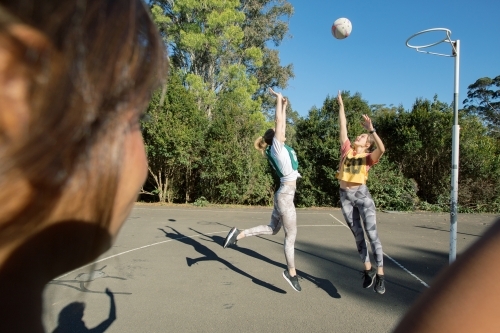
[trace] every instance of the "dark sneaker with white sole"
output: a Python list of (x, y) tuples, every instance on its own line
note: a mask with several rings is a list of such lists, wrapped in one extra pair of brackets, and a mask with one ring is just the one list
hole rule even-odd
[(374, 289), (374, 291), (380, 294), (384, 294), (385, 292), (385, 279), (384, 275), (380, 275), (376, 274)]
[(292, 286), (292, 288), (298, 292), (302, 291), (300, 285), (298, 281), (298, 276), (296, 275), (292, 277), (289, 273), (288, 270), (284, 270), (283, 275), (283, 276), (288, 283)]
[(225, 248), (231, 245), (236, 244), (237, 238), (237, 237), (240, 232), (241, 231), (234, 227), (229, 231), (229, 232), (225, 239), (224, 243), (223, 248)]
[(371, 287), (374, 281), (376, 273), (375, 269), (373, 267), (369, 270), (367, 270), (361, 271), (362, 276), (363, 280), (363, 288), (367, 288)]

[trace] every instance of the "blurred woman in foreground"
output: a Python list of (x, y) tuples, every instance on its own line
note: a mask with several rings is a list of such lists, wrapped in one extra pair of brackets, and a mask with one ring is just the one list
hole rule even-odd
[[(435, 280), (430, 288), (423, 293), (403, 318), (393, 333), (439, 333), (443, 332), (466, 333), (474, 332), (489, 333), (495, 333), (500, 332), (500, 320), (498, 316), (498, 310), (500, 306), (500, 286), (498, 279), (500, 268), (495, 263), (500, 251), (500, 218), (482, 235), (480, 239), (459, 256), (455, 262), (441, 272)], [(490, 267), (486, 271), (485, 267)]]
[(130, 211), (147, 174), (147, 161), (138, 121), (148, 102), (151, 92), (162, 80), (157, 73), (165, 73), (166, 57), (162, 42), (143, 2), (139, 0), (1, 0), (0, 5), (0, 312), (0, 332), (43, 332), (41, 320), (43, 288), (47, 282), (61, 274), (90, 262), (109, 248)]

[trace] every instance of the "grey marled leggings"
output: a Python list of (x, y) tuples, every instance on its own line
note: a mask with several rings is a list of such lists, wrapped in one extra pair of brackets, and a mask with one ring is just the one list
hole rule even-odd
[(293, 200), (296, 188), (293, 186), (282, 184), (274, 196), (274, 207), (269, 225), (263, 225), (244, 230), (245, 237), (257, 235), (276, 235), (282, 226), (283, 226), (285, 234), (284, 247), (285, 257), (288, 268), (295, 268), (294, 261), (294, 245), (297, 233), (296, 212)]
[(363, 221), (364, 228), (370, 242), (375, 260), (378, 267), (383, 267), (383, 252), (381, 242), (378, 236), (376, 224), (376, 216), (375, 205), (366, 185), (360, 185), (357, 189), (349, 190), (340, 189), (340, 200), (344, 217), (355, 238), (357, 249), (363, 262), (368, 262), (370, 261), (363, 230), (361, 225), (360, 216)]

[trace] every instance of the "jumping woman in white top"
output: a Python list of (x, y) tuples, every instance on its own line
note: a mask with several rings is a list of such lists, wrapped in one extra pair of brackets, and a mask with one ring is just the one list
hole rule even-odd
[(297, 170), (298, 166), (297, 158), (294, 150), (285, 144), (286, 115), (287, 99), (282, 96), (281, 93), (277, 93), (270, 89), (270, 91), (276, 98), (276, 109), (275, 116), (276, 128), (267, 130), (263, 136), (258, 138), (255, 142), (255, 148), (261, 151), (268, 159), (273, 168), (280, 178), (281, 185), (274, 197), (274, 207), (269, 225), (262, 225), (250, 229), (242, 230), (233, 227), (228, 234), (224, 243), (224, 248), (235, 243), (242, 238), (257, 235), (276, 235), (282, 226), (285, 233), (284, 249), (286, 262), (288, 268), (283, 272), (283, 276), (288, 283), (297, 291), (301, 291), (296, 272), (294, 260), (294, 245), (297, 233), (296, 214), (294, 203), (294, 198), (296, 187), (296, 180), (300, 175)]

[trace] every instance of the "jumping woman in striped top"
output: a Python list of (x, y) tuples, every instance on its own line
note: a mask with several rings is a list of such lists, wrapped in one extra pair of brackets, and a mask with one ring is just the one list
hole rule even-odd
[[(370, 133), (364, 133), (358, 136), (352, 145), (347, 135), (347, 126), (342, 97), (339, 90), (338, 94), (341, 150), (341, 161), (337, 177), (340, 182), (340, 200), (344, 217), (355, 238), (357, 249), (364, 263), (363, 280), (363, 287), (368, 288), (372, 286), (375, 279), (374, 291), (380, 294), (385, 293), (385, 287), (383, 265), (383, 254), (381, 242), (377, 233), (375, 204), (366, 185), (369, 169), (378, 162), (385, 150), (384, 144), (377, 134), (370, 119), (367, 115), (363, 115), (364, 120), (361, 125)], [(364, 229), (370, 242), (377, 266), (376, 270), (372, 267), (365, 239), (361, 220), (363, 221)], [(377, 149), (372, 150), (375, 144)]]

